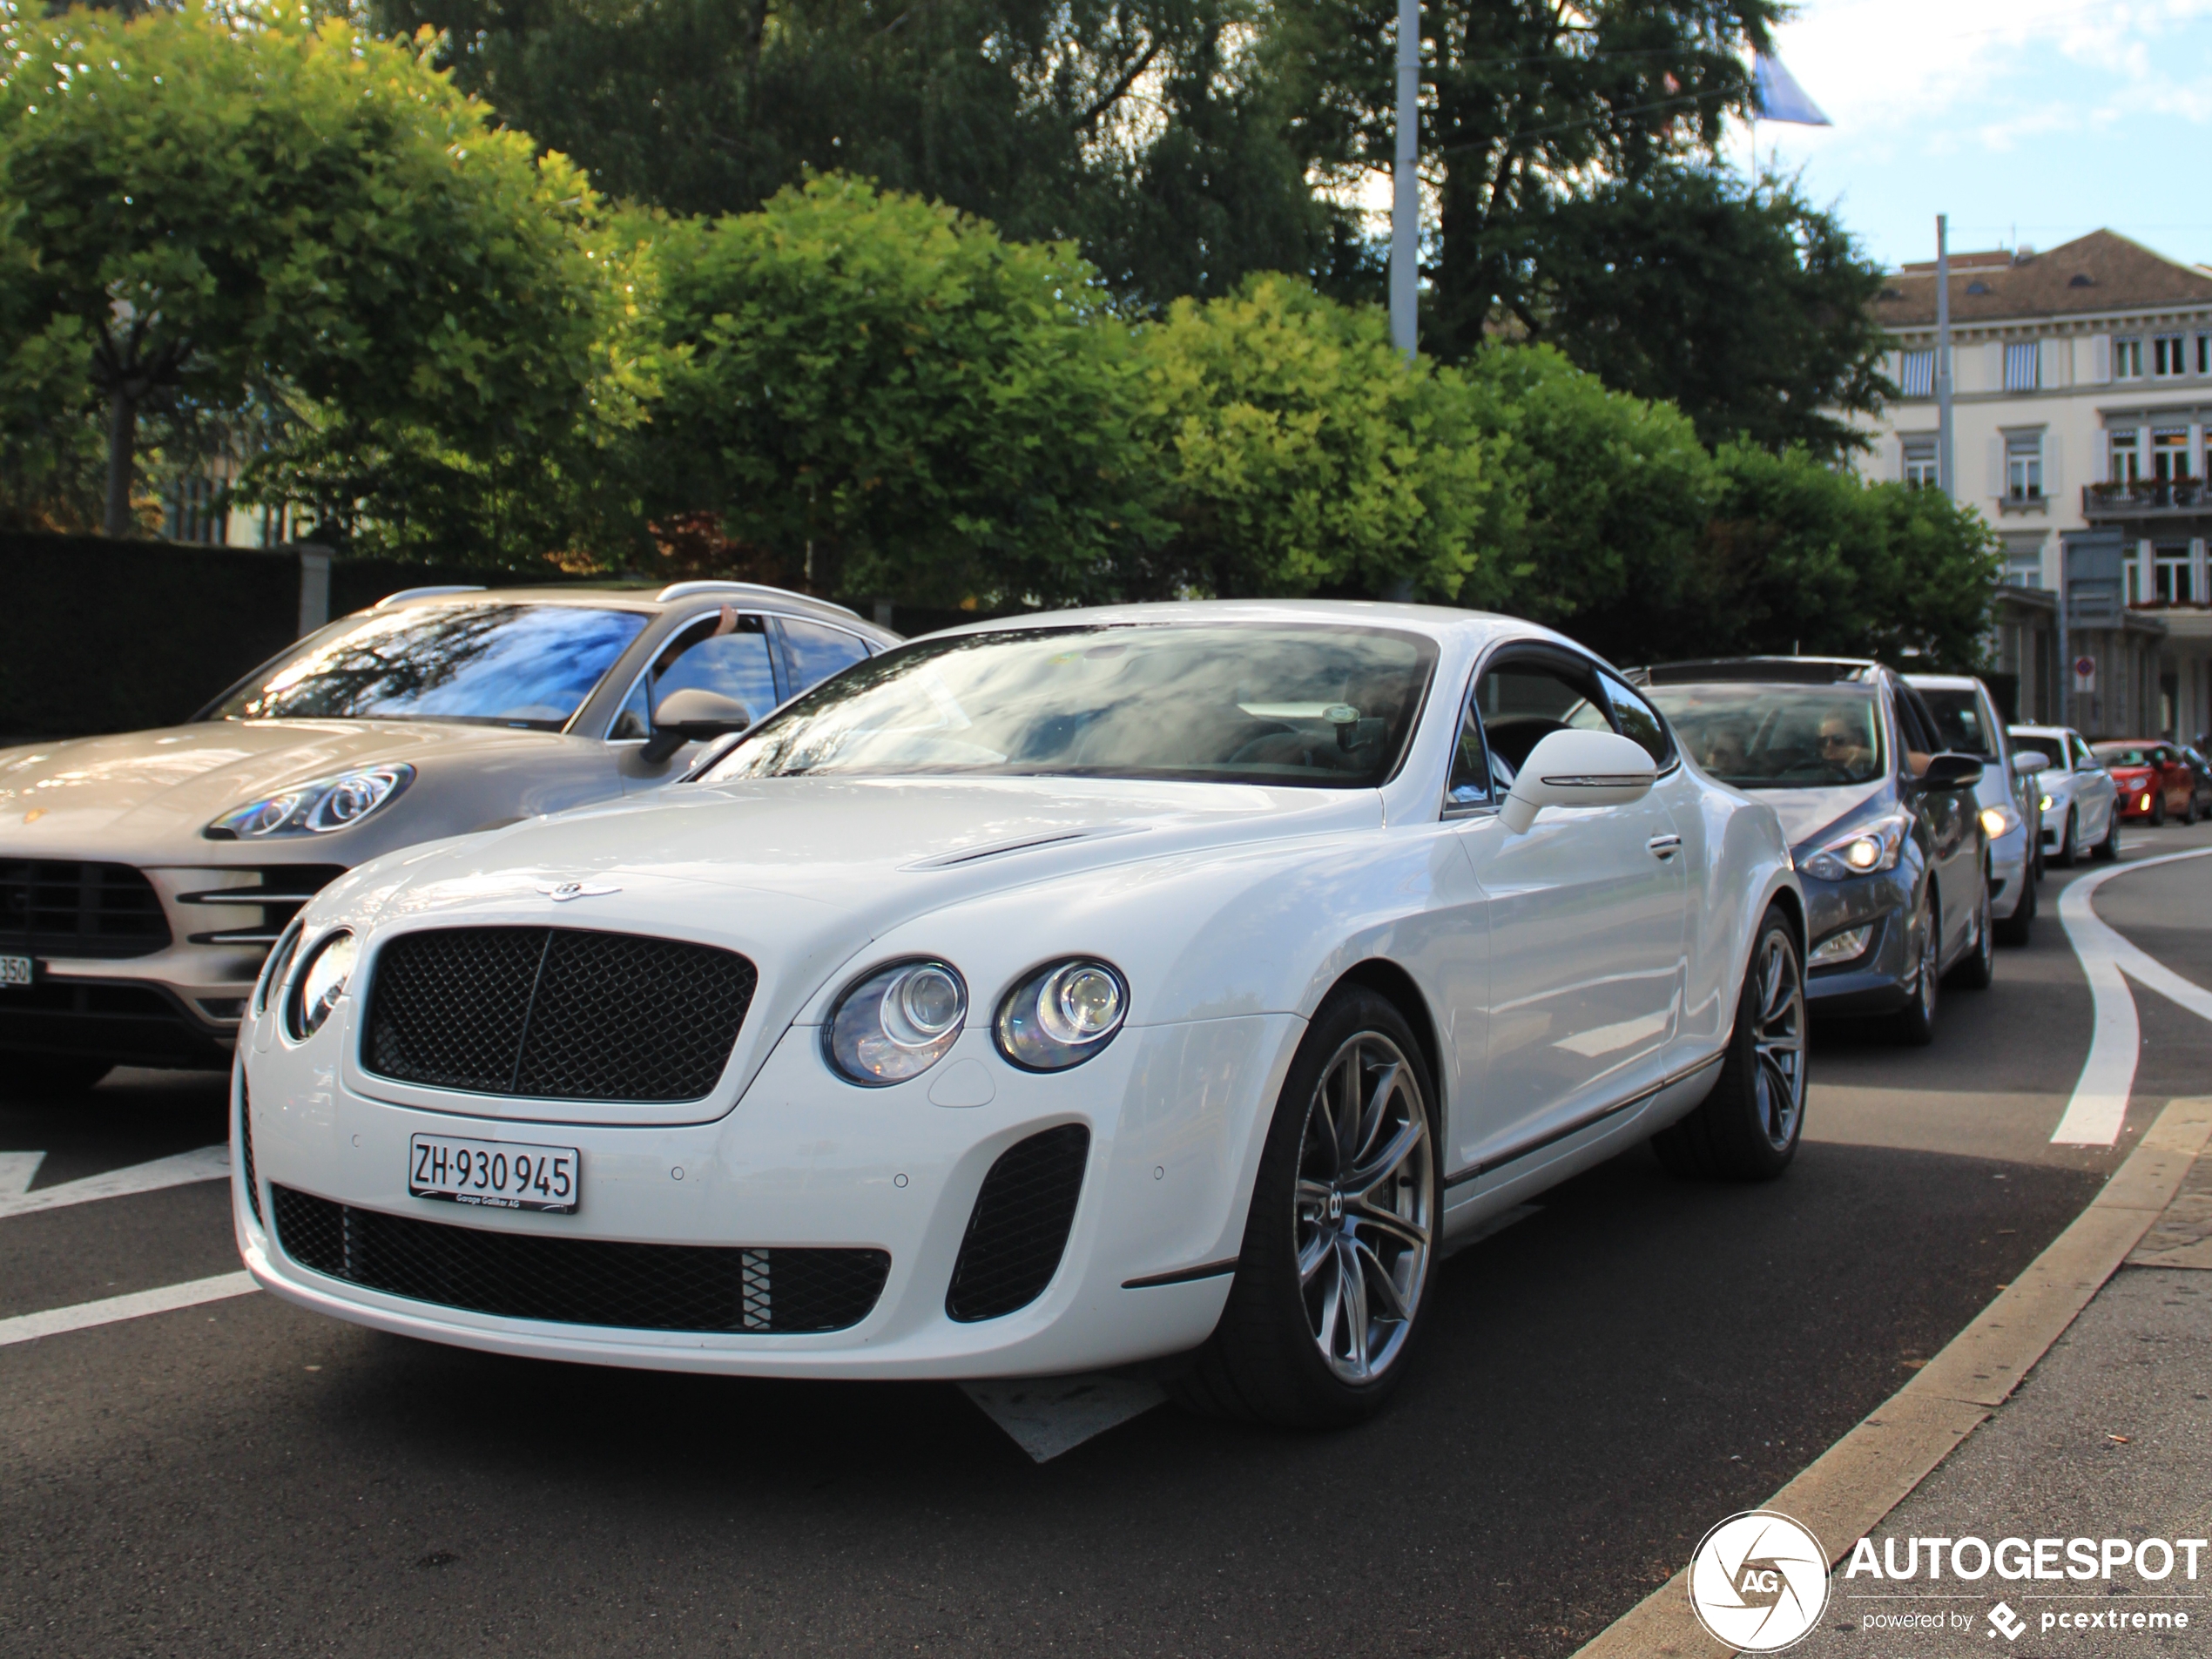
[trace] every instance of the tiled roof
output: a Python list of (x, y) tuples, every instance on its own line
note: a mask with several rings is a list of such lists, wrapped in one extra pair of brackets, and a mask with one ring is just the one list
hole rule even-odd
[[(2028, 318), (2212, 304), (2212, 272), (2175, 261), (2113, 233), (2101, 229), (2051, 250), (2015, 259), (2003, 253), (1952, 255), (1950, 275), (1951, 318), (1955, 326)], [(1885, 328), (1930, 327), (1935, 320), (1936, 300), (1933, 263), (1905, 266), (1890, 275), (1871, 311)]]

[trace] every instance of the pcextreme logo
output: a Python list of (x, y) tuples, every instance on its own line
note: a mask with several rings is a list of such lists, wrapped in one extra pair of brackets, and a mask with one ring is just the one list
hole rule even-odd
[(1762, 1654), (1779, 1651), (1797, 1642), (1815, 1627), (1826, 1606), (1829, 1589), (1827, 1557), (1817, 1540), (1800, 1523), (1777, 1512), (1759, 1510), (1733, 1515), (1709, 1531), (1694, 1554), (1689, 1578), (1689, 1595), (1698, 1621), (1715, 1639), (1738, 1651)]

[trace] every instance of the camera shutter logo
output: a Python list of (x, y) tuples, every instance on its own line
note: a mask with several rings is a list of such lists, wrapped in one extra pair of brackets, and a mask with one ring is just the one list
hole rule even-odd
[(1729, 1517), (1707, 1534), (1693, 1557), (1689, 1577), (1689, 1596), (1700, 1622), (1715, 1639), (1743, 1653), (1772, 1653), (1795, 1644), (1811, 1630), (1825, 1608), (1829, 1590), (1828, 1558), (1817, 1539), (1798, 1522), (1772, 1511), (1752, 1511)]

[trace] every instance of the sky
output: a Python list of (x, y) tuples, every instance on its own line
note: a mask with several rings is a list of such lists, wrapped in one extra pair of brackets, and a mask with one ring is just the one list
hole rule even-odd
[[(1953, 252), (2020, 246), (2047, 249), (2101, 226), (2185, 261), (2212, 263), (2212, 192), (2202, 167), (2212, 134), (2212, 0), (1806, 0), (1776, 35), (1777, 55), (1834, 125), (1828, 129), (1760, 123), (1757, 155), (1801, 176), (1813, 200), (1834, 207), (1872, 256), (1890, 265), (1933, 258), (1936, 214), (1948, 213)], [(1750, 134), (1738, 132), (1730, 152), (1740, 164), (1750, 157)]]

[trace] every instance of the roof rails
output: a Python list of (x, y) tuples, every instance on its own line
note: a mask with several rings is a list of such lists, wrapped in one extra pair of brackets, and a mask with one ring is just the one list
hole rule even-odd
[(770, 596), (781, 600), (794, 601), (858, 617), (850, 607), (774, 586), (732, 580), (705, 579), (680, 582), (665, 587), (655, 596), (657, 602), (666, 603), (702, 594), (738, 593)]
[(402, 602), (419, 598), (454, 594), (486, 591), (482, 584), (453, 584), (424, 586), (401, 590), (386, 596), (370, 609), (380, 610)]

